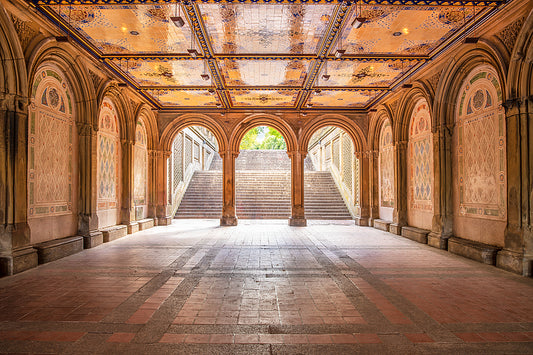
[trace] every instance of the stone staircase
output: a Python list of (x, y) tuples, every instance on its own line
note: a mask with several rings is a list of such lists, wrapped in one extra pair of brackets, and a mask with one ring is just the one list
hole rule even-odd
[[(239, 219), (288, 219), (291, 213), (290, 170), (290, 160), (285, 151), (241, 151), (236, 162), (236, 214)], [(222, 160), (218, 155), (213, 158), (210, 170), (195, 172), (174, 218), (220, 218), (222, 207)], [(305, 186), (305, 211), (307, 219), (351, 219), (351, 216), (329, 172), (323, 172), (315, 171), (310, 159), (306, 159), (304, 180)]]

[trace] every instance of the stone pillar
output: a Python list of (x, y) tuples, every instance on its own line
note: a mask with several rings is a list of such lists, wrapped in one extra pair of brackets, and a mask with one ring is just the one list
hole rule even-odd
[(77, 124), (79, 148), (79, 165), (80, 175), (79, 173), (80, 195), (78, 209), (79, 210), (78, 227), (78, 232), (84, 239), (84, 248), (91, 248), (103, 243), (103, 238), (102, 234), (98, 229), (97, 202), (97, 193), (98, 189), (97, 182), (97, 131), (90, 123), (78, 122)]
[(532, 149), (531, 131), (533, 127), (530, 117), (532, 105), (528, 98), (508, 100), (505, 104), (506, 112), (507, 154), (507, 226), (505, 232), (504, 250), (498, 251), (496, 265), (501, 268), (528, 276), (532, 273), (531, 266), (533, 258), (533, 239), (531, 231), (531, 205), (533, 196), (532, 191)]
[(307, 226), (305, 215), (304, 202), (304, 162), (307, 152), (305, 151), (292, 151), (287, 153), (291, 160), (291, 216), (289, 220), (289, 226)]
[(373, 227), (373, 221), (380, 218), (379, 213), (380, 194), (379, 177), (379, 150), (371, 150), (367, 152), (369, 159), (368, 177), (369, 191), (369, 198), (370, 218), (369, 225)]
[(157, 197), (157, 155), (155, 150), (148, 150), (148, 172), (147, 176), (148, 184), (148, 193), (147, 200), (148, 198), (147, 214), (148, 218), (154, 218), (155, 222), (157, 219), (156, 211)]
[(390, 232), (401, 236), (401, 231), (402, 227), (407, 225), (407, 149), (407, 141), (401, 141), (399, 142), (395, 142), (394, 147), (394, 182), (395, 188), (394, 194), (395, 200), (393, 214), (393, 223), (389, 224)]
[(428, 236), (428, 245), (441, 249), (447, 250), (448, 240), (452, 235), (453, 219), (452, 180), (452, 161), (453, 163), (452, 150), (453, 126), (440, 125), (433, 134), (434, 179), (433, 190), (433, 203), (434, 213), (432, 223), (432, 229)]
[(156, 163), (156, 209), (157, 225), (169, 225), (172, 221), (172, 216), (169, 215), (170, 209), (168, 198), (168, 183), (167, 179), (168, 177), (167, 170), (168, 158), (172, 155), (170, 151), (155, 150), (154, 152)]
[(223, 206), (222, 215), (220, 221), (220, 226), (236, 226), (238, 222), (236, 214), (235, 182), (235, 160), (240, 153), (228, 150), (219, 153), (223, 161), (222, 163), (223, 177)]
[(26, 99), (15, 95), (5, 94), (0, 94), (0, 236), (0, 275), (12, 275), (37, 266), (37, 252), (30, 244), (30, 232), (27, 222), (27, 151), (28, 123)]
[(122, 185), (121, 208), (120, 215), (121, 223), (127, 226), (127, 233), (130, 234), (138, 231), (139, 227), (135, 217), (134, 194), (134, 174), (133, 170), (134, 166), (134, 160), (133, 139), (121, 139), (122, 167)]
[(370, 217), (370, 191), (371, 187), (370, 174), (369, 170), (371, 166), (371, 154), (368, 152), (355, 152), (354, 157), (359, 160), (359, 176), (360, 180), (358, 186), (359, 184), (359, 191), (355, 193), (359, 193), (360, 214), (355, 219), (355, 224), (361, 226), (368, 226)]

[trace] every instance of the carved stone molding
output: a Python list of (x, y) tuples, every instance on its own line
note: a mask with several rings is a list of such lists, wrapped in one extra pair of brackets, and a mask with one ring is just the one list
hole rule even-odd
[(521, 29), (525, 20), (525, 17), (522, 17), (504, 28), (502, 31), (497, 34), (497, 36), (507, 48), (509, 52), (512, 52), (518, 36)]
[(87, 123), (80, 122), (76, 123), (79, 137), (80, 136), (90, 136), (94, 133), (96, 133), (96, 131), (94, 131), (92, 125)]
[(34, 28), (29, 21), (24, 21), (13, 15), (11, 15), (12, 20), (16, 31), (18, 36), (21, 43), (21, 48), (25, 49), (34, 37), (38, 35), (39, 31)]
[(436, 73), (429, 78), (429, 82), (432, 88), (436, 90), (436, 89), (438, 85), (441, 74), (440, 70), (439, 72)]
[(98, 89), (102, 80), (97, 74), (90, 70), (89, 71), (89, 76), (92, 82), (95, 89)]

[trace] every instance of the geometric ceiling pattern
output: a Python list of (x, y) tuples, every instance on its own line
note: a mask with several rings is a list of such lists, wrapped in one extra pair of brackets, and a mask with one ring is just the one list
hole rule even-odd
[[(503, 0), (485, 1), (403, 0), (364, 0), (359, 2), (278, 0), (232, 1), (108, 0), (28, 0), (77, 42), (114, 72), (117, 78), (141, 94), (157, 109), (166, 110), (199, 108), (232, 109), (247, 108), (304, 110), (308, 109), (327, 110), (352, 109), (368, 110), (396, 87), (409, 81), (409, 77), (452, 44), (471, 36), (476, 26), (497, 11)], [(184, 23), (176, 25), (171, 18), (180, 17)]]

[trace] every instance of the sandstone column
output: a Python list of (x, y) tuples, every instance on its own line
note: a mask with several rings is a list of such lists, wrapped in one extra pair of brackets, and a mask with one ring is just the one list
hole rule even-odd
[(306, 226), (305, 212), (304, 207), (304, 162), (307, 152), (305, 151), (293, 151), (288, 153), (291, 160), (291, 216), (289, 220), (289, 226)]
[(77, 122), (79, 149), (80, 191), (78, 233), (84, 237), (84, 248), (91, 248), (103, 243), (103, 238), (102, 233), (98, 230), (97, 201), (97, 193), (98, 189), (97, 182), (97, 131), (91, 124), (82, 122)]
[(355, 219), (355, 224), (361, 226), (368, 226), (370, 217), (370, 204), (371, 182), (370, 178), (371, 158), (371, 154), (368, 152), (355, 152), (355, 158), (359, 160), (359, 190), (355, 193), (359, 194), (359, 203), (360, 211), (359, 215)]
[(222, 158), (223, 182), (223, 203), (222, 216), (220, 220), (220, 226), (236, 226), (238, 222), (236, 214), (235, 193), (235, 160), (238, 156), (238, 152), (228, 150), (219, 153)]
[(157, 201), (157, 154), (155, 150), (148, 150), (148, 208), (148, 218), (154, 218), (154, 223), (157, 219), (156, 209)]
[(505, 233), (504, 249), (497, 254), (496, 266), (502, 268), (531, 277), (533, 256), (533, 235), (531, 225), (531, 205), (533, 197), (532, 188), (532, 170), (533, 166), (532, 157), (532, 131), (531, 114), (533, 106), (529, 98), (507, 100), (505, 104), (506, 113), (507, 153), (507, 225)]
[(447, 250), (448, 239), (452, 236), (453, 216), (452, 183), (452, 140), (453, 126), (440, 125), (433, 135), (434, 178), (433, 191), (433, 202), (434, 212), (432, 224), (432, 230), (428, 236), (428, 245), (442, 249)]
[(394, 194), (395, 200), (393, 214), (393, 223), (390, 224), (390, 232), (401, 236), (401, 231), (402, 227), (407, 225), (407, 170), (406, 166), (407, 162), (407, 141), (401, 141), (399, 142), (395, 142), (394, 147), (394, 187), (395, 185)]
[(0, 98), (0, 236), (0, 275), (12, 275), (30, 268), (37, 266), (37, 255), (36, 250), (30, 246), (30, 232), (27, 222), (27, 149), (28, 123), (26, 99), (15, 95), (3, 94)]
[(379, 150), (371, 150), (367, 152), (369, 159), (369, 165), (368, 174), (370, 194), (369, 198), (370, 218), (369, 225), (373, 227), (373, 221), (380, 218), (379, 213), (380, 194), (379, 177)]
[(156, 209), (157, 225), (167, 225), (171, 224), (173, 216), (169, 216), (170, 208), (168, 198), (168, 171), (167, 173), (168, 162), (171, 152), (169, 151), (156, 150), (154, 151), (156, 163)]
[(138, 231), (139, 227), (135, 217), (134, 196), (134, 174), (133, 170), (134, 164), (133, 140), (128, 138), (121, 140), (122, 164), (122, 185), (121, 208), (121, 212), (120, 216), (122, 224), (126, 225), (128, 234), (130, 234)]

